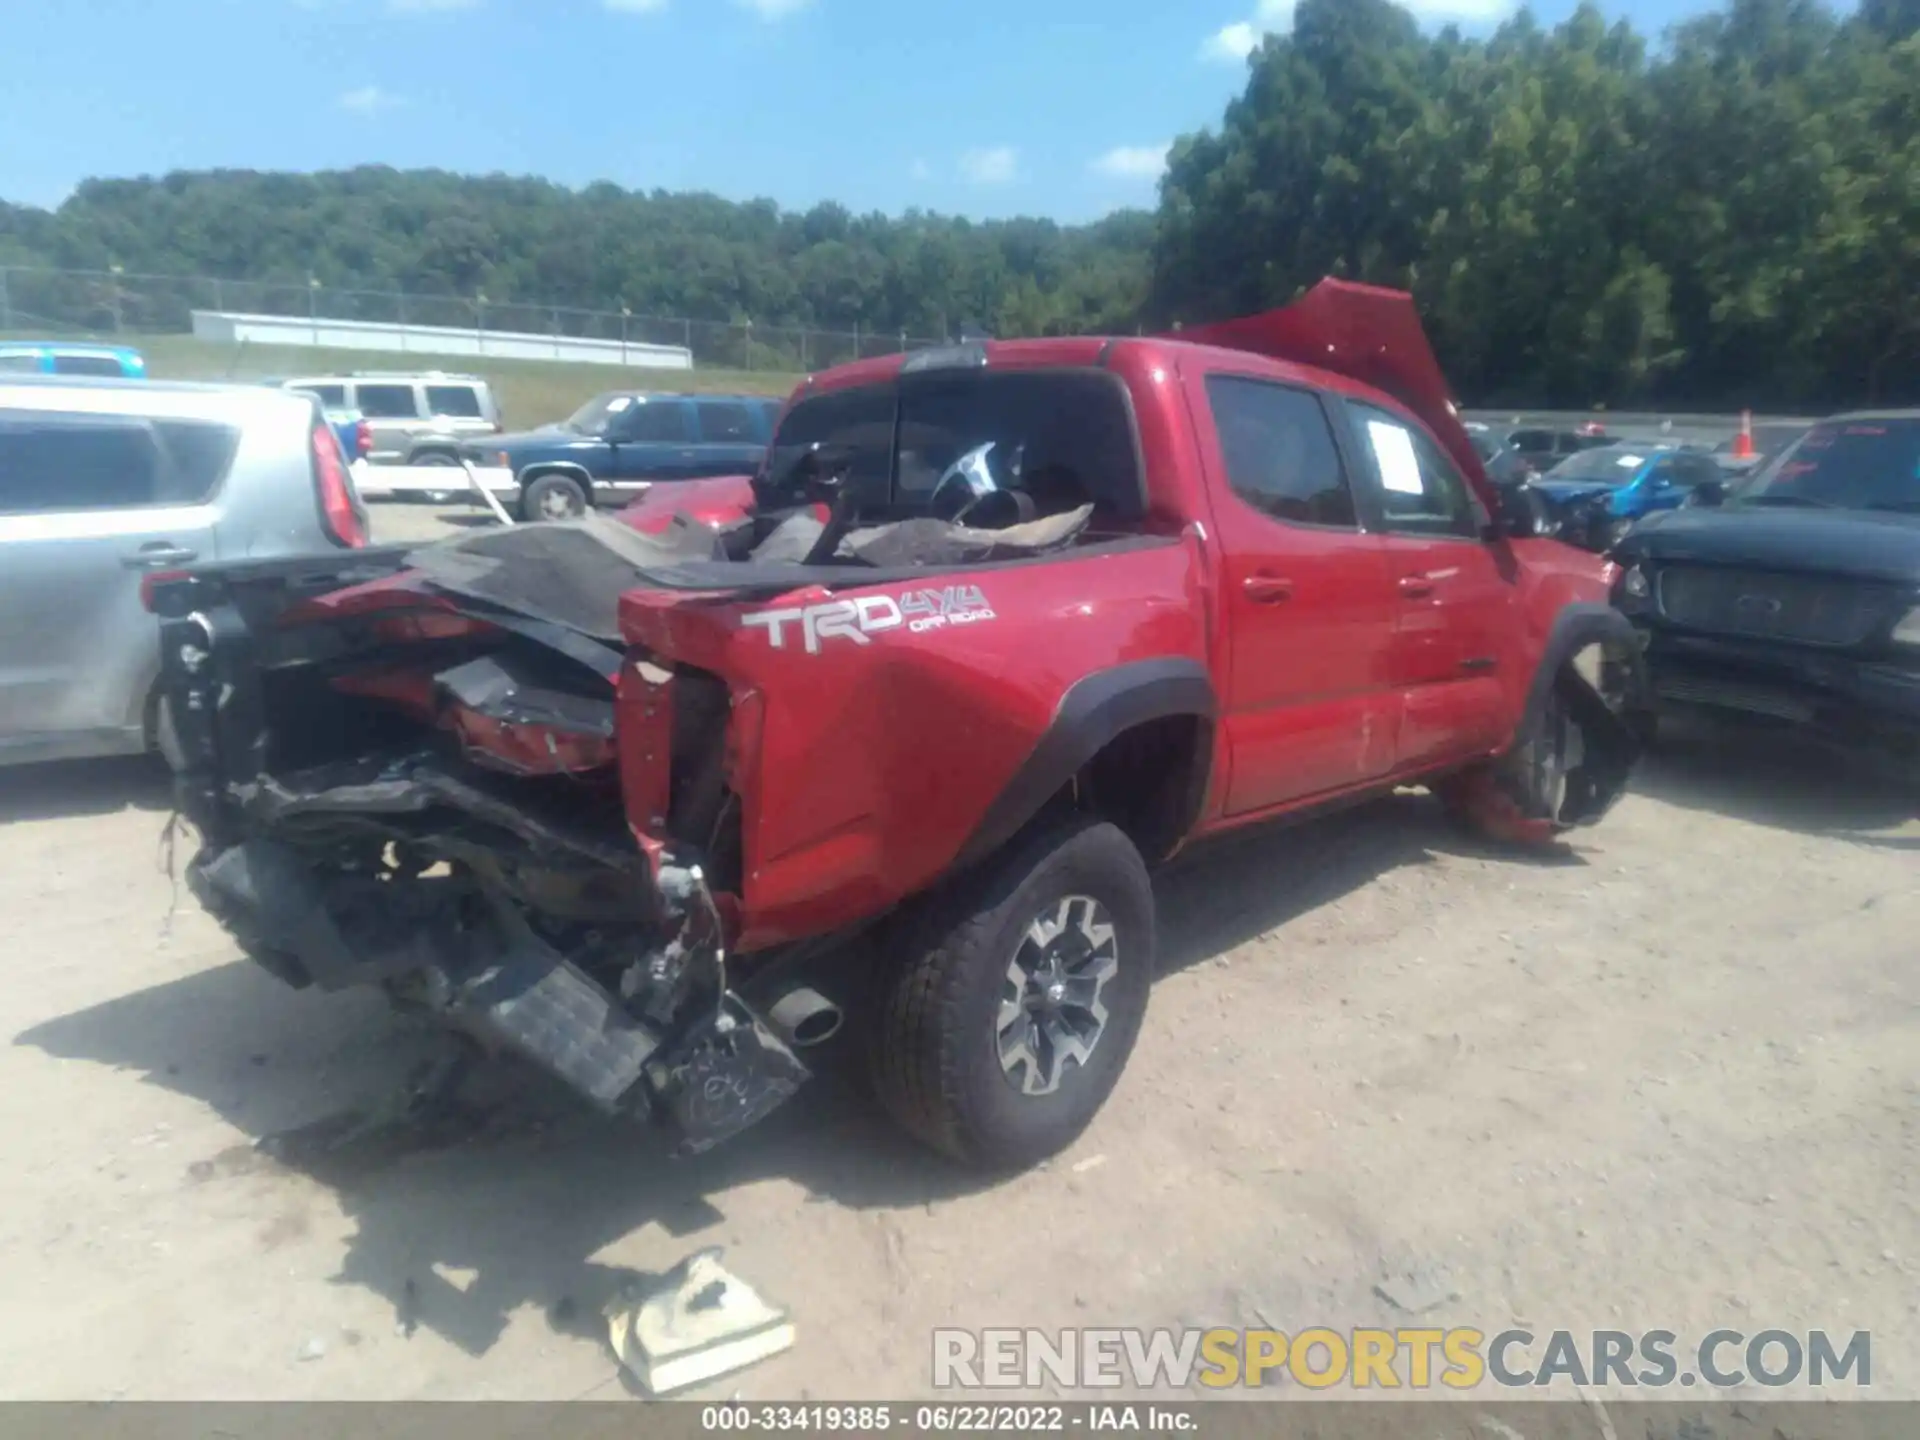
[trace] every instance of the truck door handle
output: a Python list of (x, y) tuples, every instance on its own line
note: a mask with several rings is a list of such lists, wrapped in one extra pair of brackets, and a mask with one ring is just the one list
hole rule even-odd
[(170, 566), (190, 563), (197, 558), (197, 552), (174, 545), (169, 542), (156, 542), (143, 546), (133, 554), (123, 557), (122, 563), (125, 568), (139, 570), (149, 570)]
[(1243, 580), (1243, 593), (1256, 604), (1275, 604), (1287, 601), (1292, 596), (1292, 581), (1283, 578), (1267, 575), (1251, 575)]
[(1403, 596), (1410, 599), (1420, 599), (1432, 597), (1435, 587), (1433, 580), (1425, 575), (1403, 576), (1398, 582), (1398, 587)]

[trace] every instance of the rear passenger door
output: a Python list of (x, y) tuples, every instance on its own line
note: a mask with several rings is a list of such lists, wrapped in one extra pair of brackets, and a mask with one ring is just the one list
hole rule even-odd
[(1363, 456), (1391, 576), (1395, 611), (1391, 675), (1399, 697), (1395, 768), (1417, 769), (1490, 749), (1505, 741), (1506, 688), (1521, 681), (1501, 672), (1511, 653), (1508, 637), (1517, 571), (1504, 544), (1483, 538), (1485, 520), (1463, 475), (1425, 428), (1411, 419), (1365, 403), (1349, 400), (1345, 406), (1358, 449)]
[(597, 487), (618, 494), (637, 495), (653, 484), (692, 479), (698, 472), (688, 404), (677, 398), (652, 399), (634, 396), (609, 422), (608, 434), (611, 450), (604, 477), (596, 474)]
[(694, 467), (696, 474), (702, 476), (737, 475), (757, 470), (770, 435), (762, 407), (740, 400), (701, 400), (693, 403), (698, 431), (698, 454)]
[(416, 386), (410, 383), (365, 381), (354, 384), (352, 403), (369, 425), (372, 446), (368, 459), (379, 464), (406, 463), (411, 454), (414, 435), (422, 424), (420, 398)]
[(0, 746), (48, 756), (109, 753), (138, 746), (147, 697), (158, 669), (157, 627), (141, 603), (142, 576), (216, 559), (213, 499), (238, 443), (238, 431), (218, 424), (37, 411), (0, 410)]
[(1363, 530), (1352, 476), (1336, 435), (1336, 415), (1314, 390), (1253, 376), (1220, 372), (1204, 378), (1204, 398), (1215, 424), (1201, 429), (1223, 559), (1228, 664), (1224, 695), (1224, 732), (1229, 760), (1226, 813), (1239, 817), (1376, 779), (1392, 768), (1395, 704), (1390, 673), (1395, 603), (1382, 542)]

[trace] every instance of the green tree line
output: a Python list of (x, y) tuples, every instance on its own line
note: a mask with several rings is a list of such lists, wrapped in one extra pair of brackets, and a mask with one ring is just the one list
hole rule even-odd
[(857, 215), (834, 203), (794, 212), (764, 201), (373, 167), (308, 175), (223, 171), (86, 182), (56, 211), (0, 205), (0, 263), (256, 280), (572, 306), (729, 322), (943, 335), (971, 322), (1004, 335), (1117, 332), (1225, 317), (1285, 302), (1327, 273), (1413, 290), (1456, 389), (1475, 403), (1808, 405), (1920, 399), (1920, 0), (1865, 0), (1844, 19), (1820, 0), (1732, 0), (1653, 41), (1587, 5), (1553, 28), (1522, 11), (1485, 39), (1425, 32), (1389, 0), (1301, 0), (1291, 33), (1266, 38), (1218, 126), (1175, 144), (1156, 212), (1124, 211), (1087, 226), (1026, 219), (981, 223), (919, 212)]
[(1658, 48), (1588, 5), (1551, 30), (1523, 11), (1484, 41), (1423, 35), (1406, 12), (1382, 0), (1301, 0), (1291, 35), (1266, 39), (1219, 129), (1180, 141), (1169, 162), (1154, 245), (1149, 318), (1216, 317), (1280, 304), (1325, 273), (1412, 290), (1457, 390), (1481, 403), (1662, 401), (1772, 405), (1920, 398), (1920, 0), (1867, 0), (1846, 20), (1815, 0), (1739, 0), (1676, 27)]

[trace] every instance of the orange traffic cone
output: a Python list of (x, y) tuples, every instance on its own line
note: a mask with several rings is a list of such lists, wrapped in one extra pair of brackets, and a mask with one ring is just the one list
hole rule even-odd
[(1751, 411), (1742, 411), (1741, 428), (1733, 443), (1731, 454), (1733, 459), (1746, 460), (1754, 458), (1755, 450), (1752, 435)]

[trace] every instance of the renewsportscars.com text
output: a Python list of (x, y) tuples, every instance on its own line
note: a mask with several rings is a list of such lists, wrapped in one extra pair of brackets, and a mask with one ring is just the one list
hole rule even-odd
[(1288, 1383), (1319, 1390), (1345, 1386), (1356, 1390), (1530, 1388), (1562, 1384), (1643, 1388), (1837, 1386), (1867, 1389), (1872, 1383), (1870, 1332), (1713, 1331), (1690, 1343), (1671, 1331), (1532, 1331), (1514, 1328), (1489, 1334), (1474, 1328), (1312, 1328), (1291, 1333), (1264, 1329), (935, 1330), (931, 1381), (937, 1389), (1030, 1389), (1049, 1384), (1070, 1388), (1130, 1387), (1136, 1390), (1275, 1386)]

